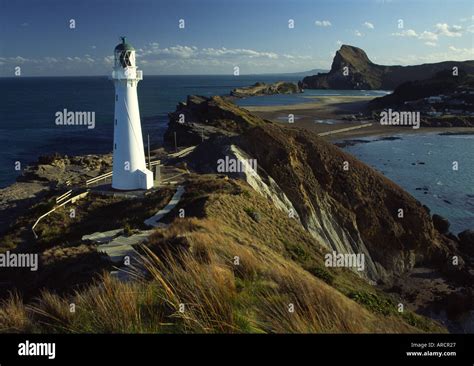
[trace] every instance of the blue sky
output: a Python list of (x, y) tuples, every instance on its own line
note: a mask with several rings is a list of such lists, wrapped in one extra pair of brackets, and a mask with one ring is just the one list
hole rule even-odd
[[(363, 48), (374, 62), (382, 64), (415, 64), (448, 60), (474, 59), (473, 30), (474, 1), (403, 0), (334, 0), (330, 1), (302, 0), (132, 0), (102, 0), (68, 1), (62, 0), (14, 1), (0, 0), (0, 76), (13, 76), (15, 66), (20, 66), (23, 76), (76, 75), (104, 75), (110, 72), (112, 51), (122, 34), (136, 47), (139, 67), (147, 74), (232, 74), (234, 66), (239, 66), (242, 74), (277, 72), (295, 72), (318, 68), (329, 68), (335, 51), (344, 43)], [(180, 19), (186, 21), (184, 30), (177, 27)], [(75, 20), (75, 29), (70, 28), (70, 18)], [(294, 29), (288, 26), (290, 18), (294, 20)], [(399, 19), (403, 20), (403, 28), (399, 28)]]

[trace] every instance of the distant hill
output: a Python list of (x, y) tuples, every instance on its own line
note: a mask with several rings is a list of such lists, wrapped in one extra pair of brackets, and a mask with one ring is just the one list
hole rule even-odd
[(375, 89), (379, 89), (392, 90), (404, 82), (427, 79), (432, 77), (437, 73), (444, 70), (451, 70), (455, 66), (467, 73), (474, 73), (474, 61), (471, 60), (462, 62), (452, 61), (411, 66), (386, 66), (373, 63), (362, 49), (348, 45), (342, 45), (340, 49), (337, 51), (332, 63), (331, 70), (327, 73), (305, 77), (300, 84), (302, 88), (315, 89), (360, 89), (364, 90)]
[(301, 93), (302, 91), (298, 84), (293, 82), (289, 82), (279, 81), (279, 82), (268, 84), (262, 82), (258, 82), (248, 87), (236, 88), (231, 91), (230, 95), (236, 97), (243, 97), (263, 95), (286, 94)]
[(325, 73), (329, 71), (326, 69), (311, 69), (311, 70), (295, 72), (287, 73), (269, 73), (257, 74), (260, 75), (271, 75), (296, 76), (300, 76), (302, 77), (314, 75), (320, 73)]
[(442, 95), (446, 97), (451, 95), (459, 100), (464, 100), (463, 106), (471, 105), (474, 101), (474, 96), (468, 92), (474, 92), (474, 75), (471, 75), (461, 70), (458, 76), (453, 76), (451, 71), (439, 71), (431, 78), (423, 80), (419, 80), (406, 82), (398, 86), (391, 94), (372, 100), (369, 104), (370, 109), (377, 109), (389, 107), (397, 107), (403, 105), (407, 102), (415, 101), (433, 96)]

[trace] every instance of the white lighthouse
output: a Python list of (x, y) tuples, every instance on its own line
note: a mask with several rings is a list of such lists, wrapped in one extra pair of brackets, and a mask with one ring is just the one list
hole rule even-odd
[(153, 187), (153, 174), (146, 167), (137, 93), (137, 84), (142, 78), (142, 71), (137, 69), (135, 62), (135, 51), (133, 47), (125, 42), (125, 37), (122, 37), (122, 43), (116, 46), (114, 51), (115, 61), (111, 79), (113, 80), (115, 88), (114, 138), (113, 153), (113, 165), (112, 188), (120, 190), (148, 189)]

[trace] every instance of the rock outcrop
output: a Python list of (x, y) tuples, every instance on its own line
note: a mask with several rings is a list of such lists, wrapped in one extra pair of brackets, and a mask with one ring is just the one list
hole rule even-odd
[(434, 214), (432, 217), (433, 224), (436, 230), (437, 230), (441, 233), (444, 234), (448, 233), (450, 225), (449, 221), (445, 218), (437, 214)]
[(445, 70), (451, 70), (455, 66), (464, 71), (470, 73), (474, 72), (474, 61), (467, 61), (461, 62), (449, 61), (437, 63), (408, 66), (386, 66), (373, 63), (362, 49), (348, 45), (342, 45), (334, 57), (331, 69), (328, 73), (321, 73), (316, 75), (305, 77), (300, 84), (301, 88), (315, 89), (358, 89), (362, 90), (377, 89), (392, 90), (404, 82), (427, 79), (432, 77), (438, 72)]
[(182, 102), (177, 105), (176, 111), (169, 114), (169, 124), (164, 136), (164, 142), (170, 145), (174, 145), (176, 135), (176, 145), (183, 146), (196, 145), (213, 136), (234, 136), (239, 134), (252, 127), (269, 123), (245, 110), (238, 107), (233, 103), (221, 97), (217, 96), (209, 98), (191, 95), (187, 99), (185, 103)]
[(471, 256), (474, 256), (474, 230), (472, 230), (468, 229), (458, 234), (459, 240), (459, 245), (461, 250)]
[(84, 177), (94, 177), (112, 169), (112, 155), (93, 155), (71, 156), (56, 154), (51, 155), (41, 156), (36, 163), (29, 165), (17, 179), (18, 182), (30, 182), (35, 181), (44, 182), (54, 187), (62, 185), (70, 185), (83, 182)]
[(94, 177), (104, 173), (112, 169), (112, 155), (97, 155), (69, 156), (56, 154), (39, 157), (38, 161), (26, 167), (18, 178), (16, 183), (0, 190), (0, 210), (2, 214), (0, 217), (0, 233), (6, 230), (19, 214), (51, 194), (52, 190), (59, 189), (70, 189), (68, 187), (80, 183), (84, 183), (85, 179)]
[[(229, 133), (210, 136), (187, 157), (189, 166), (205, 172), (223, 173), (217, 170), (218, 159), (256, 159), (258, 163), (256, 172), (227, 172), (228, 175), (239, 176), (246, 181), (257, 191), (274, 202), (275, 206), (289, 214), (294, 211), (294, 218), (329, 252), (334, 250), (340, 253), (362, 253), (366, 259), (365, 277), (375, 281), (390, 281), (391, 277), (396, 276), (412, 269), (415, 265), (447, 263), (448, 256), (455, 250), (454, 242), (437, 231), (427, 210), (415, 199), (381, 174), (310, 132), (269, 123), (251, 115), (248, 111), (235, 106), (230, 109), (227, 100), (201, 97), (197, 106), (194, 102), (187, 114), (194, 117), (192, 124), (206, 125), (206, 121), (212, 121), (212, 126), (233, 126)], [(184, 125), (180, 131), (175, 129), (176, 122), (170, 120), (171, 131), (189, 133)], [(196, 114), (195, 110), (202, 111), (210, 110), (210, 114)], [(179, 106), (179, 111), (186, 114), (187, 106)], [(218, 121), (220, 114), (225, 115), (225, 121)], [(229, 119), (239, 121), (234, 124), (228, 123)], [(399, 217), (401, 208), (404, 217)], [(247, 122), (247, 128), (241, 125)]]
[(271, 84), (267, 84), (262, 82), (258, 82), (251, 86), (233, 89), (230, 94), (231, 96), (238, 97), (245, 97), (265, 95), (284, 94), (291, 94), (304, 92), (301, 88), (297, 83), (280, 81)]

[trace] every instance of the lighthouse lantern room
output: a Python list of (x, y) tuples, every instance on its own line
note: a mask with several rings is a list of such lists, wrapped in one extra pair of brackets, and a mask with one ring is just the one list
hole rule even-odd
[(149, 189), (153, 187), (153, 173), (146, 168), (144, 149), (141, 126), (137, 93), (137, 84), (142, 78), (142, 71), (137, 69), (135, 61), (135, 50), (130, 44), (126, 43), (125, 37), (122, 37), (122, 43), (116, 46), (114, 54), (114, 66), (111, 79), (114, 81), (115, 93), (114, 134), (113, 157), (113, 165), (112, 188), (120, 190)]

